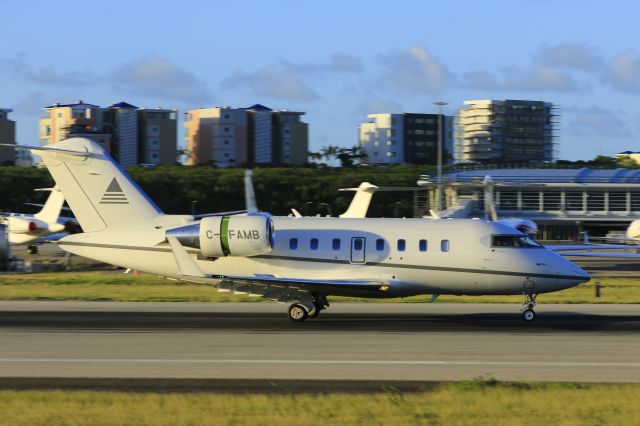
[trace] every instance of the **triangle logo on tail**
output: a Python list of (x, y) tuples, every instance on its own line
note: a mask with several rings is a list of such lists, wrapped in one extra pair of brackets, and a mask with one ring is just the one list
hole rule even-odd
[(129, 204), (128, 200), (121, 187), (117, 181), (115, 177), (114, 177), (104, 193), (99, 203), (102, 204)]

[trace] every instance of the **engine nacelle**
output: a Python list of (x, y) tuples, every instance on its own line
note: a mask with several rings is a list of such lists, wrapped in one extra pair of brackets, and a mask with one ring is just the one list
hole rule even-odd
[(11, 216), (7, 217), (8, 232), (15, 233), (25, 233), (23, 234), (32, 233), (36, 233), (41, 230), (46, 229), (46, 225), (47, 224), (33, 218), (25, 218), (17, 216)]
[(264, 254), (272, 251), (272, 223), (270, 218), (260, 215), (252, 215), (250, 216), (215, 216), (203, 218), (199, 223), (169, 230), (164, 234), (168, 237), (173, 235), (185, 246), (200, 249), (204, 257), (218, 257), (231, 256), (246, 257)]
[(523, 219), (511, 218), (506, 219), (501, 219), (496, 222), (506, 225), (515, 229), (527, 235), (533, 235), (537, 233), (538, 229), (537, 224), (531, 220)]

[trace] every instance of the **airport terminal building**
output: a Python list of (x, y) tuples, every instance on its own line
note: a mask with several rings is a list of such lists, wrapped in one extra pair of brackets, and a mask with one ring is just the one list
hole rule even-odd
[[(578, 240), (582, 231), (588, 230), (590, 235), (599, 236), (623, 231), (633, 219), (640, 218), (640, 170), (620, 169), (507, 169), (475, 170), (449, 173), (443, 176), (444, 205), (446, 209), (441, 217), (485, 217), (485, 197), (493, 193), (496, 212), (500, 218), (514, 217), (534, 220), (539, 226), (538, 238), (542, 240)], [(416, 203), (416, 211), (425, 213), (429, 209), (437, 209), (437, 181), (435, 177), (422, 176), (418, 182), (419, 186), (426, 187), (429, 195), (425, 204), (421, 206)]]

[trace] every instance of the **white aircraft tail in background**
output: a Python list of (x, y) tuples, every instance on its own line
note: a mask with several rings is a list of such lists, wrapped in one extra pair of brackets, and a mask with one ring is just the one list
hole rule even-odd
[(21, 244), (31, 244), (44, 237), (63, 232), (68, 229), (66, 223), (61, 223), (60, 214), (65, 200), (63, 195), (57, 187), (52, 188), (38, 189), (35, 191), (51, 191), (50, 195), (40, 211), (36, 214), (4, 213), (4, 220), (7, 226), (7, 231), (10, 243), (14, 245)]
[(354, 191), (356, 192), (347, 210), (342, 214), (338, 216), (341, 218), (365, 218), (372, 198), (373, 194), (381, 188), (368, 182), (363, 182), (356, 188), (343, 188), (338, 191)]
[(34, 214), (34, 217), (44, 222), (52, 223), (57, 222), (65, 201), (64, 196), (60, 190), (54, 187), (55, 188), (44, 188), (34, 190), (36, 191), (50, 191), (50, 194), (42, 208), (38, 213)]

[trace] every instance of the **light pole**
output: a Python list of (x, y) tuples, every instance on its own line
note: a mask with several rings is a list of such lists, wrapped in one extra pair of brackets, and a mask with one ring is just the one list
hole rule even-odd
[(443, 185), (442, 178), (443, 156), (443, 139), (442, 135), (443, 131), (443, 107), (448, 103), (443, 101), (438, 101), (433, 103), (438, 107), (438, 141), (437, 164), (437, 200), (438, 212), (443, 211)]

